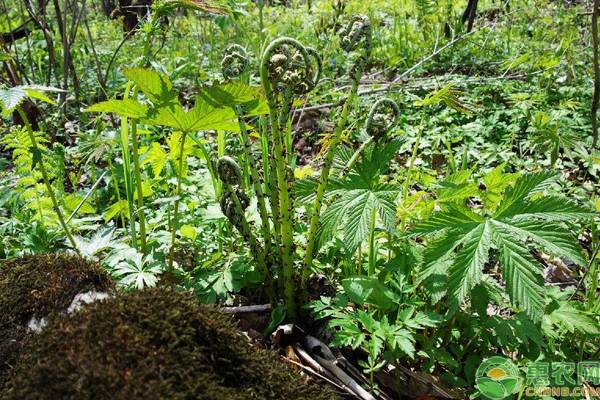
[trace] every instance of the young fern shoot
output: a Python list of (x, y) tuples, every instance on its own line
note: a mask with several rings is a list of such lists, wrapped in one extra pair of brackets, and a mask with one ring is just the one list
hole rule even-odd
[[(240, 129), (240, 137), (244, 156), (249, 166), (251, 182), (257, 198), (258, 208), (262, 224), (262, 232), (264, 240), (265, 251), (267, 258), (272, 258), (272, 247), (271, 229), (269, 217), (266, 204), (265, 196), (261, 180), (257, 169), (258, 163), (251, 150), (251, 144), (248, 132), (244, 118), (244, 112), (243, 105), (239, 104), (234, 104), (233, 106), (236, 113)], [(249, 69), (250, 61), (246, 49), (236, 44), (232, 44), (225, 51), (225, 55), (221, 63), (223, 76), (229, 80), (236, 79)]]
[[(356, 51), (359, 47), (363, 51), (358, 57), (350, 71), (350, 79), (352, 83), (348, 96), (345, 102), (330, 143), (328, 149), (317, 188), (310, 221), (308, 236), (308, 241), (304, 261), (304, 267), (306, 272), (311, 267), (315, 251), (316, 235), (319, 224), (320, 213), (323, 203), (323, 199), (329, 178), (330, 172), (336, 152), (338, 146), (342, 139), (342, 134), (345, 127), (351, 106), (357, 94), (359, 84), (371, 55), (372, 45), (372, 28), (370, 20), (366, 15), (354, 15), (346, 27), (340, 31), (341, 37), (341, 43), (344, 50), (348, 52)], [(305, 278), (306, 273), (302, 274)]]
[(283, 37), (274, 40), (265, 48), (260, 65), (260, 71), (261, 81), (270, 111), (271, 133), (270, 137), (271, 151), (274, 157), (274, 175), (270, 179), (276, 181), (275, 190), (271, 190), (271, 203), (274, 213), (278, 220), (276, 225), (278, 237), (277, 243), (280, 244), (280, 257), (282, 264), (282, 272), (281, 276), (288, 317), (294, 320), (296, 316), (294, 273), (294, 258), (293, 227), (294, 208), (291, 192), (291, 179), (286, 167), (286, 158), (282, 126), (288, 119), (294, 95), (304, 95), (314, 88), (315, 84), (311, 56), (305, 47), (295, 39)]

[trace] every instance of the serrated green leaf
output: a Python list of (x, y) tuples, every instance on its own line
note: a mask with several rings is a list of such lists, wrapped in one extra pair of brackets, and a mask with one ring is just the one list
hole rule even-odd
[(448, 287), (448, 291), (451, 295), (451, 308), (456, 310), (470, 293), (471, 289), (480, 282), (483, 274), (482, 270), (489, 257), (489, 253), (492, 243), (493, 226), (488, 222), (484, 222), (467, 234), (467, 239), (463, 242), (462, 247), (456, 254), (454, 261), (450, 268)]
[(585, 266), (586, 262), (582, 255), (581, 248), (576, 238), (573, 237), (567, 229), (556, 223), (552, 223), (527, 220), (519, 220), (506, 223), (498, 221), (494, 221), (495, 224), (501, 224), (506, 230), (510, 230), (524, 241), (529, 238), (552, 254), (567, 258), (581, 266)]
[(520, 176), (516, 181), (515, 185), (507, 190), (503, 198), (494, 215), (495, 218), (504, 218), (513, 216), (520, 211), (523, 201), (534, 193), (542, 190), (547, 187), (559, 177), (555, 172), (548, 171), (546, 172), (531, 173)]
[(124, 70), (124, 75), (136, 85), (149, 100), (153, 102), (155, 106), (159, 107), (166, 105), (178, 103), (177, 96), (173, 89), (170, 79), (165, 75), (153, 70), (141, 68), (132, 68)]
[(92, 112), (113, 113), (119, 116), (124, 117), (139, 119), (146, 117), (148, 113), (148, 108), (147, 106), (132, 99), (124, 99), (122, 100), (113, 99), (95, 104), (84, 110), (84, 112)]
[(497, 242), (501, 255), (503, 274), (506, 283), (507, 291), (513, 304), (523, 309), (528, 316), (535, 322), (541, 321), (545, 304), (544, 280), (539, 265), (530, 253), (528, 248), (510, 231), (501, 226), (496, 224), (494, 230)]
[(361, 276), (357, 276), (344, 279), (341, 284), (349, 298), (359, 304), (371, 304), (376, 306), (380, 309), (386, 311), (392, 310), (395, 306), (393, 293), (375, 277)]

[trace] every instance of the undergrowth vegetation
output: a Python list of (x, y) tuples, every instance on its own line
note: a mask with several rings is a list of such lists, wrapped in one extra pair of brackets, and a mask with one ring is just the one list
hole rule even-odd
[[(377, 373), (401, 367), (435, 376), (465, 397), (481, 398), (475, 372), (483, 360), (498, 354), (514, 360), (525, 378), (531, 362), (578, 362), (598, 359), (600, 346), (597, 256), (600, 158), (596, 146), (593, 75), (595, 2), (522, 0), (508, 1), (393, 0), (245, 1), (158, 0), (94, 4), (73, 0), (48, 4), (3, 0), (0, 47), (0, 107), (2, 111), (0, 150), (0, 259), (40, 253), (69, 252), (99, 262), (125, 292), (164, 284), (194, 293), (196, 302), (232, 306), (271, 303), (271, 325), (262, 333), (267, 336), (285, 321), (315, 329), (334, 346), (351, 355), (368, 378), (364, 388), (374, 396), (386, 395)], [(46, 338), (39, 353), (48, 363), (57, 338)], [(11, 270), (0, 263), (0, 279)], [(131, 295), (136, 305), (144, 295)]]

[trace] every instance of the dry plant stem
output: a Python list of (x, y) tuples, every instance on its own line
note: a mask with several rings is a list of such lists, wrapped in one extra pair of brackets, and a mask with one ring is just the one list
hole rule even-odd
[(37, 165), (42, 175), (47, 192), (52, 202), (54, 210), (61, 226), (68, 240), (76, 253), (80, 254), (71, 232), (69, 230), (55, 195), (48, 176), (37, 141), (29, 120), (25, 112), (18, 106), (16, 109), (25, 124), (33, 149), (39, 159)]
[(170, 253), (169, 256), (168, 273), (171, 274), (173, 273), (174, 258), (174, 253), (176, 242), (176, 234), (178, 226), (179, 220), (179, 207), (181, 192), (183, 170), (183, 166), (185, 147), (185, 142), (187, 135), (184, 131), (181, 136), (180, 150), (178, 162), (177, 179), (177, 183), (176, 196), (174, 204), (174, 211), (172, 224)]

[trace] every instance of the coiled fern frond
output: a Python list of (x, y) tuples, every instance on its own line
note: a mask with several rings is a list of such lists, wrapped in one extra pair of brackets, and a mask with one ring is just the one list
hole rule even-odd
[(301, 95), (306, 93), (313, 89), (316, 83), (312, 65), (311, 54), (307, 48), (298, 41), (294, 39), (286, 37), (281, 37), (271, 42), (264, 51), (262, 59), (261, 72), (261, 76), (264, 84), (266, 78), (268, 78), (269, 86), (274, 86), (283, 92), (289, 91), (293, 93)]
[(219, 177), (222, 181), (228, 185), (235, 186), (239, 186), (242, 180), (242, 176), (241, 169), (237, 162), (232, 158), (227, 156), (223, 156), (218, 160), (217, 165), (217, 173)]
[(376, 140), (381, 139), (395, 124), (400, 114), (400, 109), (396, 102), (388, 98), (382, 98), (375, 102), (371, 108), (365, 124), (365, 128), (367, 133)]
[(250, 65), (250, 61), (249, 56), (245, 48), (237, 44), (232, 44), (226, 48), (223, 58), (221, 62), (221, 67), (223, 75), (226, 79), (234, 79), (246, 72)]

